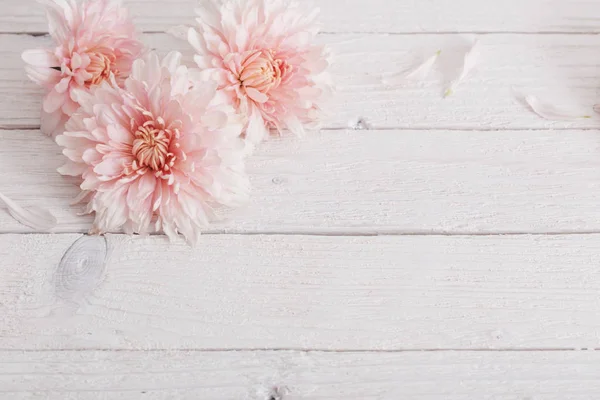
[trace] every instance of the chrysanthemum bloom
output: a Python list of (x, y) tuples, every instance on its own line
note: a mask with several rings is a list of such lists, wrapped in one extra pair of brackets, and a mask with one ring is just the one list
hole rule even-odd
[(70, 160), (58, 170), (62, 175), (82, 176), (83, 201), (87, 202), (87, 213), (96, 212), (93, 233), (101, 233), (123, 229), (126, 233), (143, 233), (161, 231), (174, 238), (180, 231), (190, 242), (195, 243), (201, 230), (211, 219), (213, 207), (218, 205), (237, 206), (248, 196), (249, 184), (244, 171), (245, 142), (239, 137), (244, 124), (231, 107), (215, 104), (216, 85), (208, 83), (193, 85), (189, 69), (180, 65), (181, 54), (173, 52), (160, 61), (154, 53), (134, 62), (132, 72), (122, 88), (105, 82), (89, 91), (74, 91), (75, 96), (81, 107), (66, 124), (65, 133), (56, 137), (57, 143), (64, 147), (63, 153)]
[(26, 70), (29, 78), (46, 89), (47, 93), (44, 99), (41, 120), (41, 131), (49, 135), (55, 135), (60, 133), (67, 119), (75, 112), (79, 105), (72, 95), (73, 90), (87, 89), (109, 80), (112, 74), (116, 83), (121, 85), (130, 73), (132, 62), (140, 56), (143, 46), (135, 37), (135, 27), (118, 0), (92, 0), (82, 3), (77, 3), (73, 0), (40, 0), (46, 7), (50, 35), (57, 46), (52, 49), (43, 49), (24, 51), (22, 58), (27, 63)]
[(330, 92), (329, 76), (326, 72), (329, 62), (326, 47), (313, 43), (318, 30), (314, 22), (319, 10), (308, 15), (303, 14), (296, 3), (288, 0), (206, 0), (198, 11), (198, 26), (188, 31), (188, 40), (197, 52), (195, 60), (201, 69), (205, 71), (205, 77), (218, 82), (220, 91), (240, 114), (247, 116), (246, 137), (252, 142), (257, 143), (264, 139), (272, 128), (280, 132), (286, 128), (297, 134), (302, 134), (305, 127), (313, 127), (319, 118), (320, 104), (324, 96)]

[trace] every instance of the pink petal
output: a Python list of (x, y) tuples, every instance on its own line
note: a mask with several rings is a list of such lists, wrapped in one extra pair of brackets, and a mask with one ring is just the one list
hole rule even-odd
[(43, 110), (48, 113), (52, 113), (60, 109), (65, 102), (66, 98), (65, 94), (59, 93), (54, 89), (47, 94), (43, 102)]
[(69, 76), (62, 78), (58, 84), (56, 84), (55, 88), (56, 92), (61, 93), (63, 93), (68, 90), (70, 82), (71, 82), (71, 77)]
[(61, 175), (68, 176), (79, 176), (83, 174), (87, 169), (88, 168), (85, 164), (72, 162), (73, 161), (68, 161), (67, 163), (57, 169), (57, 170)]
[(96, 165), (102, 161), (102, 157), (100, 153), (97, 152), (95, 148), (89, 148), (83, 152), (82, 159), (86, 164), (92, 165)]
[(68, 98), (63, 105), (61, 109), (62, 109), (63, 113), (69, 116), (73, 114), (78, 110), (79, 106), (76, 102), (74, 102), (69, 98)]
[(129, 130), (125, 129), (122, 125), (108, 125), (107, 128), (107, 133), (110, 139), (116, 142), (130, 144), (132, 143), (132, 136)]
[(34, 67), (26, 64), (25, 69), (26, 73), (30, 80), (34, 82), (39, 85), (46, 86), (51, 86), (57, 83), (60, 79), (62, 74), (58, 71), (50, 68), (42, 67)]
[(118, 158), (108, 158), (103, 161), (94, 167), (94, 173), (107, 177), (117, 177), (122, 173), (123, 169), (122, 160)]
[(74, 53), (71, 58), (71, 69), (73, 70), (77, 69), (81, 66), (82, 62), (82, 58), (81, 57), (78, 53)]
[(255, 89), (250, 87), (246, 87), (245, 90), (246, 90), (246, 94), (253, 100), (258, 103), (264, 103), (268, 101), (268, 96)]
[(59, 110), (52, 113), (48, 113), (42, 110), (41, 115), (41, 126), (40, 131), (46, 135), (53, 137), (63, 133), (65, 124), (69, 117), (65, 115)]

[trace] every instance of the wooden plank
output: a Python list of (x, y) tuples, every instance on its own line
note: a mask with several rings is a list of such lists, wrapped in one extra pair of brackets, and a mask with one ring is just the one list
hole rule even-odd
[(49, 400), (105, 400), (129, 398), (159, 399), (174, 398), (185, 400), (226, 400), (237, 399), (260, 400), (379, 400), (383, 399), (456, 400), (488, 399), (501, 400), (587, 400), (595, 398), (600, 389), (600, 355), (596, 352), (490, 352), (378, 353), (262, 352), (119, 352), (86, 351), (82, 352), (0, 352), (0, 395), (11, 400), (38, 398)]
[[(288, 137), (270, 141), (248, 160), (248, 172), (254, 186), (249, 204), (234, 212), (223, 215), (224, 221), (216, 223), (206, 230), (213, 233), (345, 233), (361, 234), (436, 233), (502, 233), (587, 232), (600, 230), (600, 175), (600, 162), (597, 131), (510, 131), (494, 132), (472, 131), (322, 131), (301, 141)], [(0, 131), (0, 191), (25, 205), (47, 207), (60, 221), (55, 232), (88, 232), (93, 218), (78, 215), (84, 207), (69, 205), (79, 191), (77, 179), (61, 177), (55, 170), (65, 161), (58, 146), (38, 131)], [(11, 218), (4, 209), (0, 208), (0, 233), (32, 232)]]
[(0, 309), (3, 320), (0, 330), (0, 349), (56, 350), (61, 349), (266, 349), (339, 350), (600, 348), (598, 309), (600, 305), (599, 234), (591, 235), (492, 236), (474, 237), (412, 236), (355, 237), (276, 235), (206, 235), (196, 249), (158, 237), (146, 238), (110, 235), (105, 238), (70, 235), (0, 235)]
[[(466, 40), (457, 35), (412, 35), (408, 36), (356, 35), (325, 35), (320, 39), (330, 44), (337, 56), (332, 70), (337, 84), (337, 93), (326, 107), (329, 114), (322, 123), (327, 128), (344, 128), (355, 125), (359, 119), (372, 128), (507, 129), (600, 128), (600, 116), (594, 114), (590, 107), (597, 102), (597, 84), (600, 80), (600, 62), (592, 55), (600, 53), (600, 35), (548, 35), (544, 36), (492, 35), (481, 38), (481, 61), (475, 72), (461, 85), (453, 96), (445, 99), (441, 96), (453, 74), (449, 73), (464, 54)], [(0, 56), (5, 60), (0, 67), (0, 128), (38, 127), (42, 96), (40, 89), (25, 76), (20, 54), (24, 49), (47, 46), (49, 38), (17, 35), (0, 35)], [(419, 54), (430, 55), (442, 48), (438, 74), (433, 74), (430, 83), (388, 87), (381, 82), (383, 76), (403, 71), (419, 58)], [(516, 93), (536, 95), (545, 101), (581, 115), (594, 115), (593, 118), (559, 122), (542, 119), (519, 101)], [(147, 44), (163, 53), (173, 49), (181, 49), (190, 59), (192, 54), (187, 44), (164, 34), (151, 34), (146, 36)]]
[[(312, 2), (322, 10), (321, 21), (324, 30), (330, 32), (386, 32), (401, 33), (424, 32), (559, 32), (600, 32), (599, 2), (593, 0), (529, 0), (525, 1), (513, 0), (486, 2), (475, 0), (455, 0), (451, 2), (445, 0), (407, 1), (372, 0), (365, 4), (364, 0), (322, 0)], [(123, 0), (143, 31), (163, 31), (174, 25), (193, 22), (196, 0), (171, 0), (167, 2), (155, 0)], [(0, 18), (0, 32), (46, 32), (48, 28), (41, 7), (32, 0), (3, 0), (2, 11)], [(308, 7), (311, 2), (302, 0)]]

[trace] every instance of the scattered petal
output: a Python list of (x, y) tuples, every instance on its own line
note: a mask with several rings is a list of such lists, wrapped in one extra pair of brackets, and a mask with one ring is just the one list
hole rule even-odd
[(530, 106), (533, 111), (540, 116), (548, 120), (571, 120), (584, 119), (591, 118), (591, 116), (585, 115), (576, 115), (565, 112), (558, 109), (554, 106), (550, 104), (542, 103), (537, 97), (532, 95), (525, 96), (526, 103)]
[(412, 81), (421, 81), (427, 78), (436, 62), (442, 50), (438, 50), (435, 54), (428, 58), (420, 64), (409, 69), (399, 74), (388, 77), (383, 79), (383, 83), (389, 85), (400, 84)]
[(471, 48), (467, 52), (464, 57), (462, 66), (461, 71), (458, 77), (452, 81), (447, 89), (444, 94), (444, 97), (447, 97), (453, 94), (462, 81), (467, 77), (470, 72), (476, 65), (479, 57), (479, 53), (478, 48), (479, 41), (476, 39)]
[(0, 200), (8, 207), (8, 211), (13, 218), (22, 224), (40, 231), (49, 231), (57, 225), (57, 220), (49, 211), (36, 207), (30, 207), (26, 208), (22, 207), (6, 196), (0, 193)]

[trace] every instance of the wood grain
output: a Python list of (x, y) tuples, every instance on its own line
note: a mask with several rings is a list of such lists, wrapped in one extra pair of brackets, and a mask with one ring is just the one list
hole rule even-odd
[[(325, 128), (344, 128), (357, 125), (359, 119), (372, 128), (449, 129), (507, 129), (600, 128), (600, 117), (592, 112), (592, 105), (597, 103), (600, 78), (600, 58), (593, 55), (600, 54), (600, 35), (487, 35), (481, 37), (480, 60), (474, 72), (466, 79), (453, 96), (443, 99), (443, 94), (450, 80), (454, 79), (470, 39), (457, 35), (324, 35), (319, 39), (330, 44), (336, 56), (332, 72), (337, 85), (337, 93), (325, 108), (329, 115), (322, 121)], [(25, 49), (49, 45), (49, 38), (18, 35), (0, 35), (0, 77), (0, 128), (38, 127), (42, 91), (26, 78), (20, 54)], [(382, 77), (401, 72), (441, 49), (440, 59), (430, 81), (403, 86), (390, 86), (382, 84)], [(534, 94), (544, 101), (579, 115), (590, 115), (594, 118), (555, 122), (542, 119), (519, 100), (525, 94)], [(146, 44), (162, 53), (176, 48), (182, 51), (191, 60), (191, 48), (184, 42), (163, 34), (150, 34), (145, 36)]]
[(488, 400), (588, 400), (600, 391), (600, 354), (596, 352), (508, 352), (363, 353), (281, 352), (123, 352), (0, 352), (0, 395), (13, 400), (37, 398), (48, 400), (106, 400), (130, 398), (156, 399), (175, 398), (183, 400), (340, 400), (471, 400), (475, 399)]
[[(322, 11), (321, 22), (326, 32), (386, 32), (401, 33), (424, 32), (544, 32), (600, 32), (600, 9), (597, 0), (529, 0), (525, 1), (515, 0), (494, 1), (462, 0), (393, 1), (385, 0), (371, 0), (366, 7), (364, 0), (345, 0), (342, 5), (337, 0), (300, 1), (308, 6), (316, 3)], [(174, 25), (193, 22), (193, 12), (198, 0), (171, 0), (167, 2), (155, 0), (124, 0), (140, 29), (147, 31), (163, 31)], [(3, 0), (0, 18), (0, 32), (46, 32), (48, 28), (41, 7), (32, 0)]]
[[(496, 132), (474, 131), (369, 131), (339, 130), (314, 134), (301, 141), (288, 136), (265, 143), (257, 153), (248, 159), (248, 169), (253, 185), (251, 201), (239, 210), (221, 215), (224, 219), (206, 230), (213, 233), (336, 233), (340, 234), (475, 233), (506, 233), (581, 232), (600, 231), (600, 156), (600, 140), (597, 131), (506, 131)], [(24, 205), (47, 207), (60, 221), (55, 232), (88, 232), (91, 226), (91, 217), (78, 216), (83, 207), (69, 205), (79, 190), (77, 180), (60, 176), (55, 169), (64, 162), (57, 145), (38, 131), (18, 131), (0, 131), (0, 191)], [(0, 232), (33, 232), (11, 218), (6, 209), (0, 208)]]
[[(1, 235), (0, 240), (0, 310), (3, 317), (0, 333), (0, 349), (58, 350), (63, 349), (295, 349), (360, 350), (453, 349), (563, 349), (600, 348), (600, 322), (595, 316), (600, 305), (599, 235), (458, 237), (426, 236), (339, 237), (259, 235), (206, 235), (194, 250), (183, 243), (170, 243), (163, 237), (106, 236), (108, 257), (99, 270), (90, 267), (104, 252), (100, 237), (93, 238), (95, 251), (72, 252), (79, 235)], [(56, 280), (64, 253), (70, 248), (71, 258), (80, 260), (80, 267)], [(61, 281), (80, 282), (78, 298), (70, 297), (66, 303)]]

